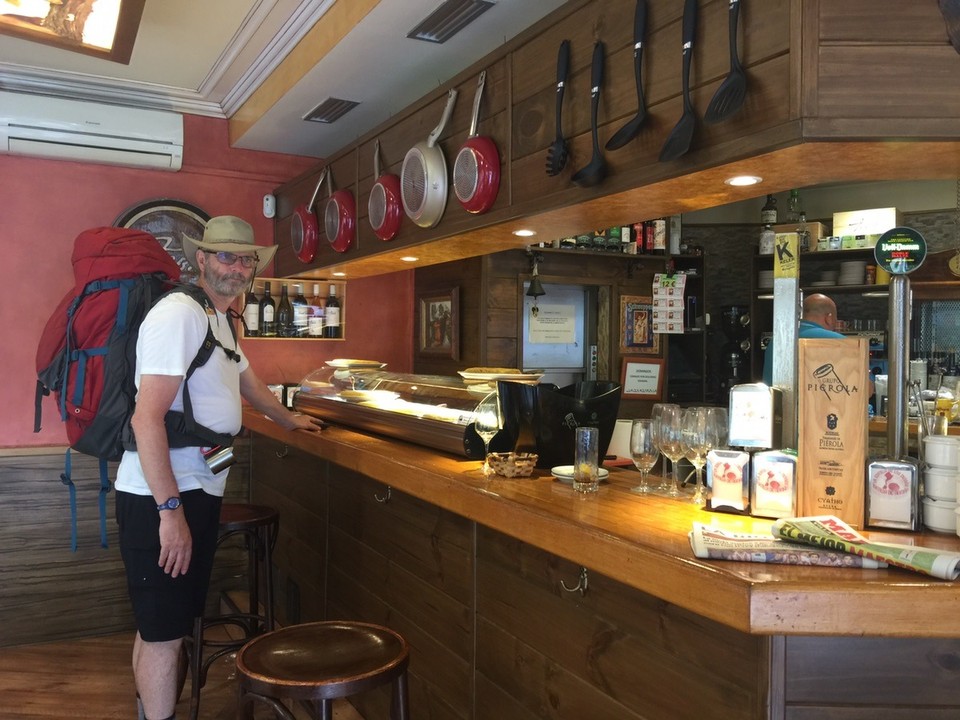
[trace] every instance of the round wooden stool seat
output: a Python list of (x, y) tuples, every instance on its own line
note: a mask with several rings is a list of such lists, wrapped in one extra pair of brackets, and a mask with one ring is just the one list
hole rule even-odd
[(392, 717), (399, 720), (407, 718), (406, 675), (409, 658), (409, 648), (403, 637), (388, 628), (372, 624), (347, 621), (329, 621), (295, 625), (258, 636), (246, 644), (238, 653), (236, 662), (241, 686), (241, 706), (245, 695), (251, 694), (275, 707), (274, 701), (281, 699), (314, 701), (319, 717), (329, 717), (330, 700), (355, 694), (392, 682), (394, 686)]
[(259, 505), (234, 503), (222, 503), (219, 518), (219, 531), (222, 537), (226, 533), (257, 528), (271, 525), (279, 522), (279, 512), (271, 507)]

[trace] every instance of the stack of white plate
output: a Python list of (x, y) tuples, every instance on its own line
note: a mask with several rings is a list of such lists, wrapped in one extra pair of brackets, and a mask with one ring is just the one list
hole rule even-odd
[(864, 284), (866, 263), (865, 259), (855, 261), (845, 261), (841, 263), (841, 269), (838, 281), (839, 285), (859, 285)]
[(772, 289), (774, 284), (774, 275), (773, 270), (760, 270), (758, 273), (758, 281), (757, 285), (758, 289)]
[(823, 282), (829, 282), (827, 283), (835, 284), (837, 280), (839, 272), (835, 268), (830, 270), (822, 270), (819, 274), (819, 280)]
[(923, 472), (924, 488), (923, 511), (923, 523), (929, 529), (942, 532), (957, 532), (957, 493), (960, 488), (960, 438), (953, 436), (931, 436), (924, 437), (924, 456), (928, 465)]

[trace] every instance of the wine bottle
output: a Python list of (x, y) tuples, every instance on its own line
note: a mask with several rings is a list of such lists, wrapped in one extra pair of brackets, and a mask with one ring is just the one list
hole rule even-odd
[(777, 204), (776, 198), (771, 194), (767, 194), (766, 201), (761, 210), (761, 224), (768, 225), (775, 225), (778, 219)]
[(323, 337), (323, 332), (324, 308), (325, 301), (320, 295), (320, 284), (313, 284), (313, 294), (309, 301), (308, 335), (311, 337)]
[(326, 302), (323, 333), (325, 338), (341, 338), (341, 305), (336, 296), (336, 285), (332, 284), (329, 287), (329, 294)]
[(293, 321), (294, 335), (297, 337), (306, 337), (308, 328), (309, 307), (302, 291), (302, 284), (294, 284), (294, 297), (291, 302), (293, 310)]
[(255, 288), (251, 286), (245, 298), (245, 302), (242, 319), (246, 337), (255, 337), (259, 336), (259, 321), (260, 303), (255, 293)]
[(283, 283), (281, 291), (281, 298), (277, 306), (276, 314), (277, 334), (282, 337), (291, 337), (294, 335), (293, 316), (293, 309), (289, 299), (287, 284)]
[(271, 295), (271, 283), (265, 280), (264, 287), (264, 295), (260, 302), (259, 315), (259, 324), (261, 336), (268, 337), (276, 337), (277, 331), (275, 316), (276, 305)]

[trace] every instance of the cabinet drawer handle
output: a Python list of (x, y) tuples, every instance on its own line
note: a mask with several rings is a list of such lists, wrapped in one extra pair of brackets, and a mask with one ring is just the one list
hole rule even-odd
[(281, 459), (286, 457), (289, 453), (289, 448), (288, 446), (284, 446), (282, 451), (275, 451), (276, 457)]
[(386, 492), (382, 495), (375, 492), (374, 497), (375, 501), (379, 503), (384, 504), (390, 501), (392, 492), (392, 488), (390, 486), (386, 486)]

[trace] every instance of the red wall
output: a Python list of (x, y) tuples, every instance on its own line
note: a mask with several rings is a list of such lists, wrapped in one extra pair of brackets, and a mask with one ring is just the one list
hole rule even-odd
[[(178, 173), (0, 155), (0, 266), (4, 299), (0, 303), (0, 346), (3, 368), (0, 384), (0, 448), (66, 444), (52, 398), (44, 401), (44, 428), (38, 435), (32, 432), (36, 376), (35, 351), (42, 328), (57, 303), (73, 284), (70, 260), (74, 238), (84, 229), (111, 224), (125, 209), (152, 198), (174, 198), (194, 204), (210, 215), (233, 214), (252, 222), (259, 243), (273, 244), (273, 223), (262, 215), (262, 196), (317, 163), (316, 159), (230, 149), (224, 120), (185, 115), (184, 165)], [(388, 362), (390, 370), (409, 371), (412, 364), (413, 272), (403, 272), (377, 278), (348, 280), (345, 305), (346, 337), (345, 341), (250, 340), (244, 346), (258, 374), (266, 382), (295, 382), (332, 357), (372, 358)]]

